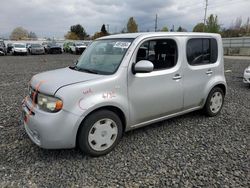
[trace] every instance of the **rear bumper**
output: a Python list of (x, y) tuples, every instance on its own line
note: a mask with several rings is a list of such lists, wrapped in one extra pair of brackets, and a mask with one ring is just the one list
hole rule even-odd
[[(37, 107), (32, 108), (32, 103), (30, 99), (23, 101), (22, 107), (24, 120), (23, 122), (26, 132), (30, 138), (34, 143), (40, 147), (47, 149), (53, 149), (74, 148), (75, 146), (76, 136), (78, 125), (78, 121), (79, 117), (69, 112), (62, 110), (56, 113), (50, 113), (39, 110)], [(32, 114), (28, 115), (31, 111), (30, 109), (32, 109)]]

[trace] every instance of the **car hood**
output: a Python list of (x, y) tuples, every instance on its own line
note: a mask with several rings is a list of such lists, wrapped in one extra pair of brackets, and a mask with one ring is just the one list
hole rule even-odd
[(89, 80), (99, 79), (105, 76), (101, 75), (93, 74), (89, 73), (81, 72), (74, 70), (71, 69), (67, 67), (67, 68), (58, 69), (37, 74), (32, 77), (30, 84), (32, 88), (39, 91), (39, 92), (51, 95), (53, 95), (61, 88), (70, 85), (82, 82), (91, 81)]

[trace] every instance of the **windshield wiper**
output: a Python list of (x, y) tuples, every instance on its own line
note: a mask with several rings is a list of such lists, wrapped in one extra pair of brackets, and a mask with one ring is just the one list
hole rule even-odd
[(79, 67), (75, 64), (75, 65), (68, 66), (70, 67), (68, 68), (78, 71), (85, 72), (95, 74), (99, 74), (99, 72), (91, 69), (87, 69)]
[(98, 74), (100, 73), (96, 71), (95, 70), (82, 68), (78, 67), (76, 67), (76, 70), (89, 73)]
[(73, 70), (78, 70), (78, 67), (76, 65), (72, 65), (68, 67)]

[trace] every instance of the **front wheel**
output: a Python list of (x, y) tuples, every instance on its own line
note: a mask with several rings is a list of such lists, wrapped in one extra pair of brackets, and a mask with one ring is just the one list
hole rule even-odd
[(78, 145), (81, 151), (86, 154), (93, 156), (99, 156), (104, 155), (110, 152), (118, 143), (122, 136), (122, 123), (120, 119), (114, 112), (107, 110), (100, 110), (95, 112), (88, 116), (81, 126), (78, 135)]
[(206, 105), (205, 103), (204, 110), (205, 114), (211, 117), (215, 116), (221, 111), (224, 101), (224, 97), (225, 95), (222, 89), (218, 87), (214, 87), (210, 92), (207, 98)]

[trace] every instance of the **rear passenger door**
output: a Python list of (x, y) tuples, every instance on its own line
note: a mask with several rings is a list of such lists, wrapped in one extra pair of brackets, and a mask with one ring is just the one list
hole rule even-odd
[(151, 40), (147, 40), (141, 43), (138, 47), (129, 65), (135, 64), (141, 60), (146, 60), (151, 61), (154, 65), (154, 70), (149, 73), (141, 73), (133, 74), (131, 70), (131, 65), (128, 71), (128, 89), (130, 108), (130, 118), (131, 124), (135, 125), (144, 122), (178, 112), (182, 109), (183, 105), (182, 71), (181, 70), (181, 58), (178, 58), (178, 54), (180, 51), (177, 45), (180, 46), (175, 40), (171, 39), (153, 39)]
[(215, 38), (188, 38), (186, 44), (186, 67), (183, 73), (184, 75), (183, 83), (184, 91), (184, 109), (188, 109), (199, 106), (203, 104), (206, 98), (207, 94), (205, 89), (208, 82), (212, 79), (216, 72), (216, 69), (218, 65), (217, 61), (218, 57), (218, 47), (217, 42)]

